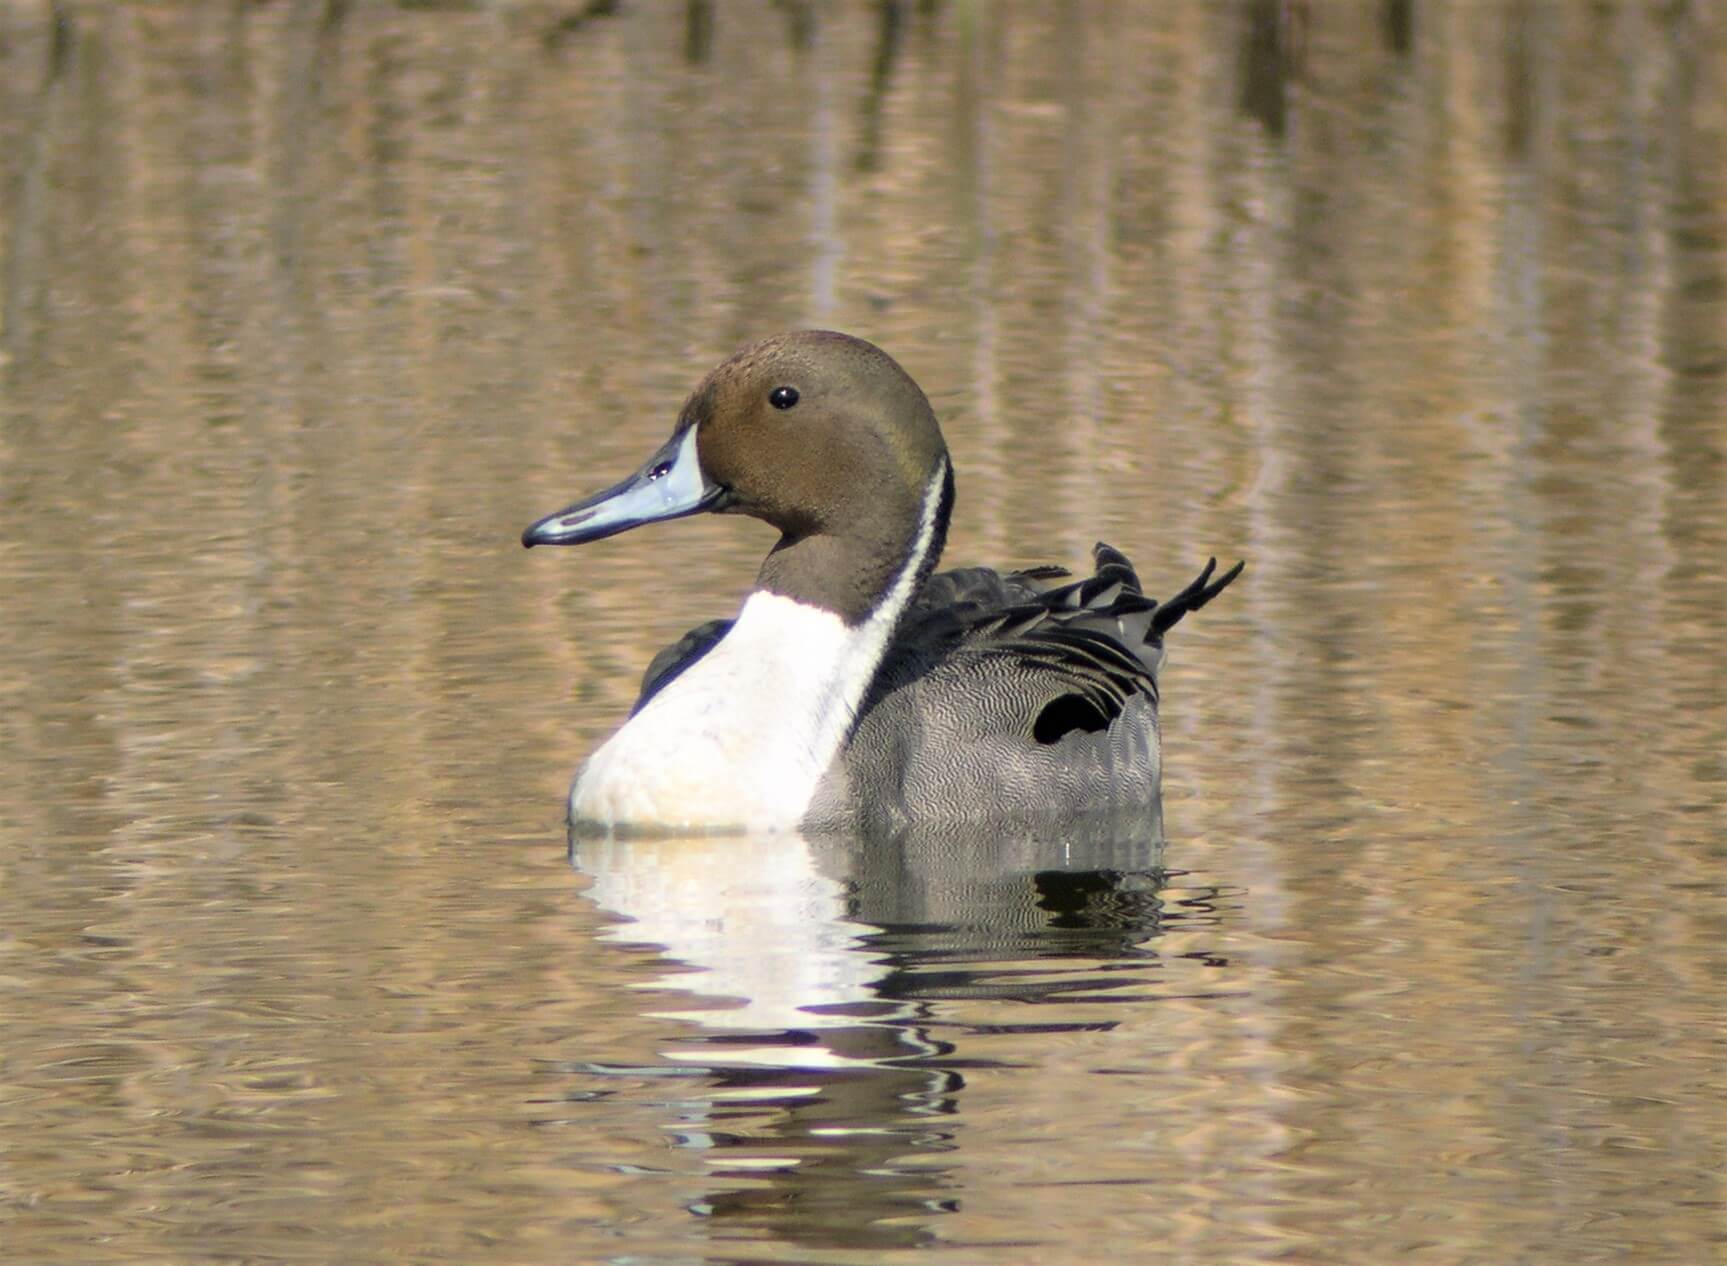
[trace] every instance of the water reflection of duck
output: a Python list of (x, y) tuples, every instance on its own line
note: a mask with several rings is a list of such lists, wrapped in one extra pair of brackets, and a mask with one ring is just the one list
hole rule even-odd
[(870, 343), (832, 332), (804, 331), (766, 340), (721, 363), (688, 398), (670, 441), (634, 476), (529, 526), (524, 545), (594, 541), (652, 521), (707, 511), (752, 514), (782, 531), (737, 619), (704, 624), (654, 658), (631, 719), (589, 758), (570, 792), (571, 821), (604, 829), (891, 829), (906, 824), (1149, 807), (1156, 803), (1160, 778), (1157, 676), (1167, 629), (1225, 588), (1241, 565), (1213, 579), (1214, 563), (1166, 603), (1145, 596), (1127, 558), (1100, 543), (1094, 576), (1076, 580), (1054, 566), (1004, 573), (977, 567), (930, 576), (941, 552), (953, 503), (953, 469), (926, 396), (896, 362)]
[(590, 898), (626, 920), (610, 939), (652, 945), (677, 964), (642, 985), (669, 995), (653, 1013), (714, 1029), (772, 1035), (760, 1051), (731, 1036), (702, 1060), (823, 1068), (929, 1056), (932, 1041), (919, 1030), (920, 1004), (932, 1000), (914, 976), (949, 960), (1007, 961), (1068, 957), (1109, 959), (1130, 956), (1158, 930), (1161, 838), (1156, 817), (1079, 818), (1058, 831), (957, 826), (912, 829), (895, 836), (806, 835), (794, 832), (619, 839), (571, 833), (571, 864), (591, 879)]
[(706, 1187), (699, 1211), (729, 1227), (748, 1226), (801, 1246), (882, 1250), (928, 1243), (932, 1220), (962, 1197), (946, 1158), (961, 1143), (966, 1121), (960, 1104), (969, 1070), (988, 1064), (1004, 1031), (1030, 1035), (1099, 1027), (1098, 996), (1117, 993), (1125, 1006), (1139, 998), (1142, 972), (1098, 969), (1155, 957), (1164, 878), (1155, 819), (1137, 815), (1129, 822), (1087, 819), (1058, 832), (951, 829), (862, 838), (784, 833), (627, 839), (572, 836), (572, 863), (591, 880), (588, 896), (620, 919), (608, 939), (659, 951), (660, 968), (637, 981), (671, 1025), (653, 1084), (676, 1072), (681, 1088), (665, 1099), (670, 1137), (702, 1158)]

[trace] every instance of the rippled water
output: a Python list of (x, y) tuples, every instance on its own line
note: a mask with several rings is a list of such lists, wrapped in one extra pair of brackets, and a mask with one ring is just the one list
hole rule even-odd
[[(1727, 1255), (1727, 267), (1727, 22), (1711, 4), (578, 3), (0, 4), (0, 1246), (16, 1263), (750, 1261), (1715, 1262)], [(694, 519), (574, 551), (520, 551), (524, 523), (631, 468), (665, 437), (684, 392), (715, 359), (766, 331), (830, 324), (882, 342), (931, 392), (960, 472), (950, 561), (1077, 563), (1102, 535), (1166, 591), (1210, 554), (1250, 560), (1242, 582), (1177, 633), (1167, 684), (1165, 825), (869, 843), (792, 838), (583, 845), (567, 858), (560, 820), (570, 770), (623, 716), (646, 658), (687, 626), (734, 609), (770, 536), (755, 523)]]

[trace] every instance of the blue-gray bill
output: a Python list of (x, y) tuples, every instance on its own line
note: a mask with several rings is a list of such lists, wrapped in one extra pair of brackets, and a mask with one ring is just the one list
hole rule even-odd
[(724, 488), (707, 480), (697, 457), (696, 428), (690, 425), (673, 436), (641, 469), (623, 481), (536, 521), (523, 532), (522, 545), (570, 545), (600, 540), (651, 522), (682, 517), (711, 509), (724, 493)]

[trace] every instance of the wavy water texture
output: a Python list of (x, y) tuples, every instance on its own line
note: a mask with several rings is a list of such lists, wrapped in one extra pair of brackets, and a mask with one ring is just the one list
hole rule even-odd
[[(864, 3), (298, 0), (113, 4), (0, 0), (0, 1238), (7, 1262), (897, 1262), (1708, 1262), (1727, 1255), (1727, 677), (1727, 23), (1709, 3)], [(952, 841), (666, 841), (565, 855), (562, 802), (576, 763), (624, 717), (651, 654), (698, 621), (733, 614), (771, 535), (750, 521), (695, 518), (566, 552), (520, 550), (525, 523), (623, 475), (667, 437), (684, 393), (720, 356), (776, 328), (841, 327), (886, 346), (930, 392), (959, 477), (949, 564), (1082, 563), (1102, 537), (1164, 593), (1211, 555), (1250, 563), (1237, 585), (1174, 632), (1164, 685), (1165, 821)]]

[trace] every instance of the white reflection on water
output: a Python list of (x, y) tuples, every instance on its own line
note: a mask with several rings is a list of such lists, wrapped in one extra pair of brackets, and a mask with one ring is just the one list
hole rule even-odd
[[(819, 1023), (804, 1007), (845, 1006), (872, 1001), (885, 969), (867, 947), (868, 928), (849, 919), (846, 889), (839, 879), (820, 873), (810, 841), (795, 833), (757, 836), (577, 841), (571, 845), (572, 863), (594, 881), (588, 895), (606, 909), (630, 921), (607, 930), (608, 940), (657, 944), (672, 961), (665, 975), (636, 984), (637, 988), (699, 993), (711, 999), (708, 1005), (656, 1010), (652, 1014), (726, 1028), (767, 1030), (817, 1027)], [(820, 1063), (842, 1057), (824, 1047), (796, 1046), (760, 1056), (776, 1063)], [(739, 1061), (756, 1057), (756, 1051), (727, 1047), (723, 1058)]]

